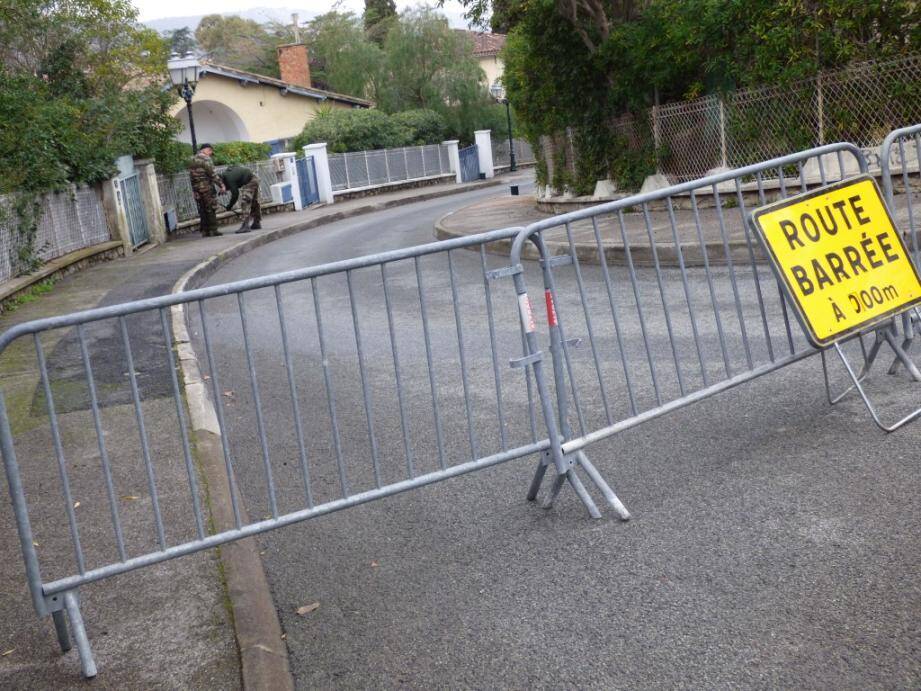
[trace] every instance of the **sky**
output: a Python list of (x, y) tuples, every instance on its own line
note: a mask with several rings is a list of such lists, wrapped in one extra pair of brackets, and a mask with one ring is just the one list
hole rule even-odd
[[(139, 20), (147, 21), (166, 17), (238, 12), (255, 8), (291, 8), (319, 15), (334, 9), (341, 11), (350, 11), (360, 14), (365, 6), (363, 0), (341, 0), (336, 3), (325, 0), (193, 0), (131, 0), (139, 12)], [(451, 20), (451, 24), (456, 24), (463, 11), (462, 5), (456, 0), (448, 0), (444, 5), (443, 11)], [(396, 0), (398, 11), (419, 4), (419, 0)]]

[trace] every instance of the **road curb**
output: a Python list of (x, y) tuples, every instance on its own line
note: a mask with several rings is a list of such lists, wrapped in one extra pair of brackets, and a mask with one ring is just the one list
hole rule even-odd
[[(235, 633), (239, 648), (244, 689), (269, 689), (285, 691), (295, 688), (288, 660), (288, 652), (261, 558), (254, 537), (223, 545), (220, 550), (220, 560), (224, 568), (227, 590), (232, 609)], [(214, 406), (209, 398), (188, 330), (184, 306), (180, 304), (170, 307), (174, 345), (178, 357), (195, 447), (207, 480), (209, 507), (215, 524), (223, 526), (233, 525), (231, 494), (221, 446), (221, 432)], [(502, 180), (494, 179), (463, 187), (429, 191), (415, 196), (367, 203), (344, 211), (336, 211), (245, 239), (201, 261), (180, 277), (172, 288), (171, 293), (180, 293), (201, 284), (224, 264), (259, 247), (291, 235), (345, 219), (408, 204), (457, 194), (502, 184)], [(244, 502), (237, 491), (237, 501), (243, 523), (247, 522)]]
[[(655, 255), (649, 246), (630, 246), (631, 263), (637, 267), (653, 267), (657, 265), (668, 267), (680, 267), (679, 254), (674, 245), (656, 245)], [(733, 264), (749, 264), (751, 260), (748, 243), (743, 241), (729, 241), (725, 246), (722, 241), (705, 243), (709, 266), (727, 266), (726, 255), (727, 246)], [(449, 227), (443, 222), (449, 217), (465, 209), (459, 209), (446, 214), (436, 221), (434, 235), (439, 241), (466, 237), (473, 234)], [(681, 244), (681, 259), (685, 267), (705, 267), (699, 243)], [(575, 242), (574, 247), (579, 263), (600, 265), (597, 246), (592, 243)], [(607, 264), (614, 266), (626, 266), (627, 262), (623, 245), (604, 245), (604, 257)], [(489, 243), (486, 248), (487, 253), (509, 256), (514, 238)], [(568, 255), (570, 251), (568, 242), (545, 240), (545, 246), (550, 256)], [(533, 243), (526, 243), (522, 249), (521, 258), (538, 261), (541, 257)], [(752, 250), (758, 263), (765, 263), (767, 259), (760, 247), (753, 243)], [(477, 233), (489, 231), (493, 228), (482, 228)]]

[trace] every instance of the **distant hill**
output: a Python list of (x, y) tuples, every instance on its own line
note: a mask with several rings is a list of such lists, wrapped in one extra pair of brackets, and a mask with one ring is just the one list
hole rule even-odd
[[(287, 24), (291, 22), (291, 13), (298, 13), (300, 22), (306, 22), (322, 13), (314, 10), (310, 10), (291, 8), (278, 8), (256, 7), (246, 10), (220, 13), (225, 16), (236, 15), (262, 23), (273, 21)], [(159, 32), (171, 31), (185, 27), (189, 28), (194, 31), (205, 14), (162, 18), (145, 21), (142, 24)], [(467, 24), (462, 15), (462, 10), (456, 10), (446, 7), (441, 10), (453, 28), (467, 28)]]

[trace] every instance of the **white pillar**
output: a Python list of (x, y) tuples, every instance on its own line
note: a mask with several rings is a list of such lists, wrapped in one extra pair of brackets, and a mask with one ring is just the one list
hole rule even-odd
[(292, 194), (295, 210), (301, 210), (303, 206), (299, 186), (295, 160), (296, 154), (292, 152), (284, 152), (272, 156), (272, 160), (279, 160), (283, 162), (284, 168), (284, 180), (291, 183), (292, 187)]
[(485, 174), (486, 179), (494, 177), (494, 173), (490, 130), (480, 130), (475, 132), (475, 143), (477, 147), (480, 174)]
[(448, 140), (441, 143), (447, 148), (447, 151), (450, 171), (455, 173), (456, 182), (459, 184), (462, 183), (462, 176), (460, 167), (459, 152), (458, 145), (460, 140)]
[(334, 200), (328, 157), (327, 147), (327, 143), (315, 143), (304, 146), (304, 151), (305, 155), (313, 158), (317, 180), (319, 198), (322, 203), (328, 204), (332, 204)]

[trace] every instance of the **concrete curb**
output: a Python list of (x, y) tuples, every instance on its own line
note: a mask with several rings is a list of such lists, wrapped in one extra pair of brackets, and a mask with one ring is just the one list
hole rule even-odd
[[(681, 254), (685, 267), (704, 267), (703, 256), (698, 243), (681, 244)], [(461, 210), (446, 214), (436, 221), (434, 233), (437, 240), (446, 240), (465, 237), (471, 234), (446, 226), (444, 220)], [(576, 255), (580, 263), (599, 265), (598, 247), (593, 243), (584, 243), (574, 242)], [(680, 267), (677, 249), (672, 245), (656, 245), (656, 253), (660, 267)], [(649, 246), (631, 246), (631, 258), (635, 267), (655, 267), (655, 258)], [(733, 265), (750, 264), (750, 257), (747, 243), (742, 241), (729, 241), (728, 246)], [(727, 264), (724, 245), (721, 241), (705, 243), (709, 266), (721, 266)], [(627, 263), (623, 245), (604, 245), (604, 258), (608, 265), (624, 267)], [(487, 244), (486, 252), (508, 257), (514, 238)], [(553, 256), (569, 254), (569, 243), (547, 240), (545, 245), (549, 254)], [(521, 258), (536, 261), (540, 258), (536, 248), (532, 243), (525, 243)], [(767, 259), (760, 247), (753, 243), (756, 263), (765, 263)], [(492, 229), (484, 228), (476, 232), (484, 232)]]
[[(253, 537), (223, 545), (220, 554), (232, 608), (235, 633), (240, 652), (243, 689), (293, 690), (294, 684), (289, 665), (287, 649), (258, 548)], [(207, 480), (209, 505), (215, 525), (233, 526), (232, 505), (228, 479), (222, 453), (220, 428), (188, 331), (184, 306), (180, 304), (171, 307), (174, 346), (178, 356), (195, 447)], [(490, 180), (459, 188), (433, 190), (414, 196), (369, 203), (343, 211), (334, 212), (248, 238), (209, 257), (187, 271), (173, 286), (171, 293), (180, 293), (201, 284), (221, 266), (235, 258), (264, 245), (287, 236), (341, 220), (399, 206), (502, 184), (502, 180)], [(244, 502), (237, 491), (237, 500), (242, 522), (248, 522)]]

